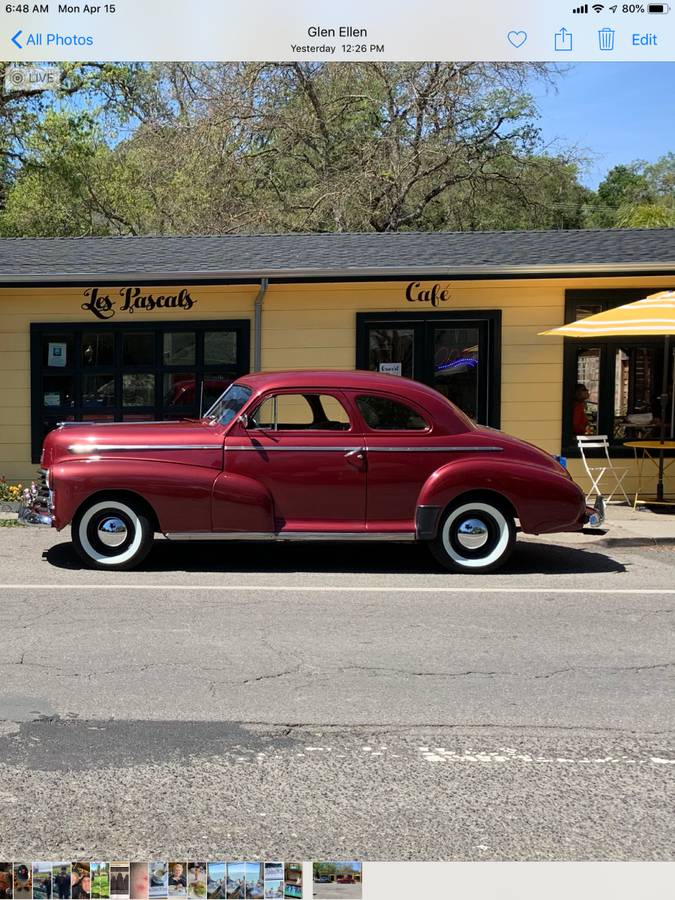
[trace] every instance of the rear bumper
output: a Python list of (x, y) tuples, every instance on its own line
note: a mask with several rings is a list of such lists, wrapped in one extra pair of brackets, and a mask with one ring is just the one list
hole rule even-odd
[(585, 520), (584, 524), (592, 528), (598, 528), (605, 522), (605, 505), (603, 497), (599, 494), (593, 507), (586, 506)]

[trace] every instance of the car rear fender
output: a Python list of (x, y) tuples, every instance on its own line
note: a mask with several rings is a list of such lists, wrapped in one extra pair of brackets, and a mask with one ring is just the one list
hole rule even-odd
[(488, 495), (519, 519), (522, 530), (529, 533), (542, 533), (572, 530), (582, 527), (585, 510), (585, 502), (582, 490), (562, 472), (558, 473), (550, 468), (492, 456), (452, 461), (437, 469), (425, 482), (418, 497), (416, 516), (418, 535), (425, 540), (435, 536), (441, 514), (447, 506), (458, 501), (460, 497), (481, 494), (483, 499), (489, 499)]

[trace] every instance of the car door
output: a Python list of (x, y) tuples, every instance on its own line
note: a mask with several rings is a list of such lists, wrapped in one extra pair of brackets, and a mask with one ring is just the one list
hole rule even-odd
[[(441, 445), (447, 445), (447, 437), (436, 435), (429, 414), (408, 400), (375, 391), (362, 391), (350, 397), (363, 422), (368, 471), (367, 502), (368, 530), (377, 532), (414, 531), (417, 499), (422, 486), (439, 464), (442, 457)], [(435, 444), (439, 446), (439, 453), (434, 450)]]
[(366, 467), (362, 432), (356, 428), (342, 393), (328, 390), (295, 389), (272, 391), (265, 395), (251, 412), (246, 424), (237, 423), (225, 440), (225, 469), (255, 480), (266, 488), (272, 498), (275, 531), (358, 532), (365, 530), (366, 482)]

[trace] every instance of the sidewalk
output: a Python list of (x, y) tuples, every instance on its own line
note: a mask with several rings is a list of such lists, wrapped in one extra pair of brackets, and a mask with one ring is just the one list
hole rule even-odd
[(521, 539), (540, 541), (558, 544), (578, 544), (611, 547), (650, 546), (672, 544), (675, 549), (675, 507), (662, 507), (663, 512), (656, 512), (643, 506), (634, 509), (625, 505), (607, 505), (605, 522), (601, 528), (593, 530), (589, 529), (582, 533), (575, 532), (535, 536), (521, 535)]

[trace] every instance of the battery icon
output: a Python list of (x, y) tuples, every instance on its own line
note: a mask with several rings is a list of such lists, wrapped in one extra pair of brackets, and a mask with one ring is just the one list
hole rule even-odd
[(671, 8), (669, 4), (648, 4), (647, 11), (649, 13), (660, 14), (664, 14), (669, 12)]

